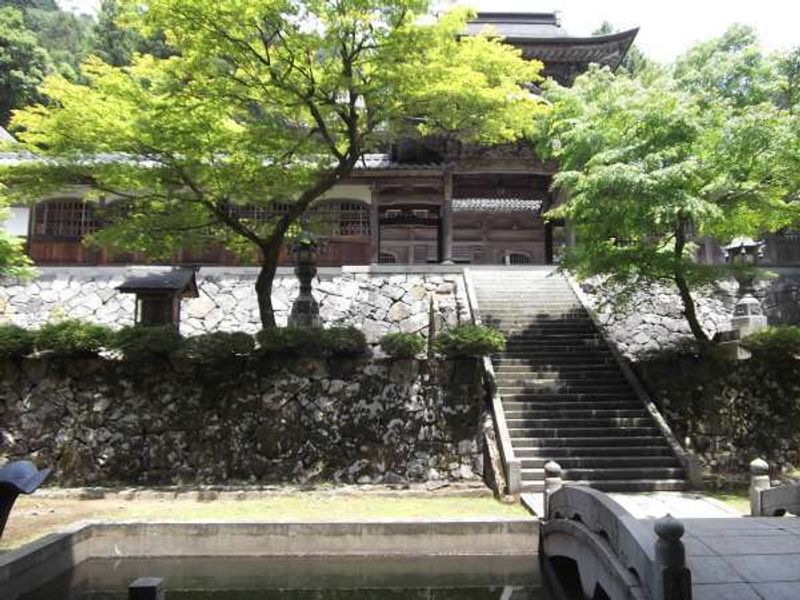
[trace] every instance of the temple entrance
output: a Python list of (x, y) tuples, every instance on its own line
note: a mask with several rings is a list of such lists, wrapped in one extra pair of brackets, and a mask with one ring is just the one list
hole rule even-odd
[(378, 234), (379, 262), (386, 264), (434, 264), (442, 261), (442, 223), (440, 207), (428, 204), (405, 204), (379, 207)]

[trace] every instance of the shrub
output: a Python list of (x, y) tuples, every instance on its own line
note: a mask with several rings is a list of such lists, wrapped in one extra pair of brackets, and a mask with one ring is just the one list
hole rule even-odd
[(249, 356), (254, 351), (255, 343), (253, 336), (243, 332), (215, 332), (186, 339), (182, 352), (185, 357), (194, 361), (206, 363), (217, 362)]
[(58, 355), (78, 355), (95, 354), (110, 342), (114, 333), (106, 326), (75, 320), (66, 320), (64, 321), (45, 324), (38, 332), (36, 336), (36, 347), (40, 350), (49, 350)]
[(110, 344), (121, 352), (126, 360), (146, 360), (152, 358), (162, 358), (167, 356), (180, 348), (183, 338), (173, 326), (135, 326), (124, 328), (114, 334)]
[(800, 326), (770, 326), (763, 330), (746, 337), (742, 341), (742, 346), (751, 352), (756, 357), (764, 360), (784, 362), (795, 360), (800, 354)]
[(322, 347), (326, 354), (333, 356), (342, 356), (353, 357), (363, 355), (366, 351), (367, 347), (366, 338), (362, 331), (354, 327), (334, 327), (322, 330), (320, 339)]
[(320, 356), (324, 353), (321, 343), (322, 330), (290, 327), (261, 330), (255, 335), (261, 351), (272, 354), (283, 354), (289, 356)]
[(412, 358), (424, 351), (426, 343), (424, 338), (420, 335), (409, 333), (398, 332), (388, 334), (382, 337), (380, 344), (383, 351), (392, 358)]
[(439, 353), (449, 358), (481, 357), (502, 351), (505, 347), (505, 339), (502, 333), (492, 328), (476, 325), (458, 325), (442, 332), (436, 338), (434, 342), (434, 349)]
[(7, 325), (0, 325), (0, 358), (20, 357), (30, 354), (33, 350), (35, 337), (33, 333), (19, 326), (9, 324)]

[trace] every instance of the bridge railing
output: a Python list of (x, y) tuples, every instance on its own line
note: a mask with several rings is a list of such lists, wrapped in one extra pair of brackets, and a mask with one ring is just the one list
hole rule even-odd
[(692, 600), (691, 574), (686, 564), (685, 549), (681, 538), (684, 533), (683, 523), (668, 515), (655, 521), (652, 529), (634, 517), (621, 506), (604, 493), (585, 486), (575, 485), (563, 485), (561, 478), (561, 468), (557, 463), (549, 462), (545, 467), (545, 497), (544, 502), (546, 524), (562, 520), (576, 521), (591, 532), (597, 544), (613, 551), (618, 572), (633, 575), (649, 600)]
[(750, 484), (749, 491), (751, 516), (782, 516), (787, 513), (800, 516), (800, 483), (781, 485), (773, 487), (770, 479), (768, 463), (762, 459), (758, 458), (750, 462)]

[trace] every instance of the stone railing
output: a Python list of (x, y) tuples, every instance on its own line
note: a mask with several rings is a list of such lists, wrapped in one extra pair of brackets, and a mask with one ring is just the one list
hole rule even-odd
[(750, 470), (751, 474), (749, 492), (751, 516), (782, 516), (788, 513), (794, 515), (800, 515), (800, 483), (795, 483), (773, 487), (770, 479), (768, 463), (762, 459), (758, 458), (750, 462)]
[(605, 494), (584, 486), (562, 484), (560, 465), (550, 461), (545, 467), (544, 516), (541, 538), (543, 555), (548, 558), (564, 556), (577, 562), (585, 595), (592, 597), (598, 584), (609, 597), (617, 599), (688, 600), (692, 599), (691, 574), (687, 567), (683, 542), (684, 527), (682, 523), (669, 515), (655, 521), (652, 530)]
[[(487, 396), (490, 400), (495, 434), (505, 470), (506, 490), (509, 495), (519, 494), (521, 490), (521, 461), (515, 455), (502, 404), (502, 400), (497, 388), (495, 374), (490, 357), (483, 357), (484, 379)], [(464, 268), (464, 279), (467, 298), (474, 325), (481, 325), (482, 321), (474, 286), (469, 268)]]

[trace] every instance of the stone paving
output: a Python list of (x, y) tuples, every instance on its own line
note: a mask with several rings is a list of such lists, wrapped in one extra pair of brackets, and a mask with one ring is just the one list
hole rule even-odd
[(691, 518), (729, 518), (742, 516), (737, 511), (721, 502), (696, 492), (649, 492), (632, 494), (620, 493), (612, 493), (608, 495), (635, 517), (641, 519), (656, 519), (668, 514), (681, 520)]

